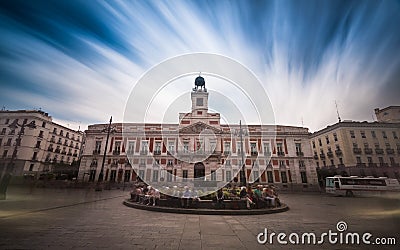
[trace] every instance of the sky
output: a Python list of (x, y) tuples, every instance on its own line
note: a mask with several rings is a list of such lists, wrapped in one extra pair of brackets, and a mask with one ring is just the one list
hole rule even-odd
[[(107, 123), (111, 114), (114, 121), (122, 121), (126, 102), (130, 93), (143, 75), (160, 62), (184, 54), (202, 52), (222, 55), (233, 59), (242, 64), (254, 73), (261, 83), (271, 102), (277, 124), (303, 126), (315, 131), (337, 122), (335, 100), (342, 120), (374, 121), (373, 109), (400, 104), (400, 1), (245, 1), (90, 1), (82, 0), (60, 1), (50, 0), (40, 1), (9, 0), (0, 2), (0, 106), (8, 110), (21, 109), (40, 109), (50, 114), (54, 120), (76, 129), (78, 125), (83, 129), (94, 123)], [(190, 110), (190, 99), (188, 95), (186, 105), (182, 104), (182, 112)], [(182, 98), (180, 93), (172, 92), (164, 98)], [(226, 109), (219, 107), (218, 112), (229, 115), (229, 104)], [(212, 87), (213, 79), (206, 79), (206, 85)], [(193, 86), (193, 81), (187, 81), (188, 92)]]

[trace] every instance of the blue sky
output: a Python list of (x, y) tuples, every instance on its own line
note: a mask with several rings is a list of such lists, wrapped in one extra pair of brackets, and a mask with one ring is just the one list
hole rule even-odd
[[(78, 123), (84, 128), (87, 124), (107, 122), (111, 114), (115, 121), (122, 121), (126, 101), (135, 84), (147, 70), (166, 59), (186, 53), (199, 52), (217, 53), (234, 59), (246, 66), (256, 74), (269, 96), (275, 112), (275, 119), (278, 124), (306, 126), (313, 131), (336, 122), (335, 99), (338, 104), (342, 119), (365, 120), (372, 121), (373, 108), (400, 104), (400, 1), (394, 1), (84, 1), (30, 1), (10, 0), (0, 2), (0, 105), (8, 109), (27, 109), (40, 108), (49, 113), (57, 120), (76, 128)], [(184, 112), (191, 107), (182, 107)]]

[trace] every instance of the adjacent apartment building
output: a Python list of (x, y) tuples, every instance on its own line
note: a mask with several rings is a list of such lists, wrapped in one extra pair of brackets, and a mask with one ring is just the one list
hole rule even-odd
[(22, 110), (12, 111), (4, 110), (0, 112), (0, 165), (2, 169), (9, 164), (13, 164), (13, 175), (19, 175), (28, 174), (38, 176), (38, 174), (51, 171), (56, 164), (60, 164), (67, 166), (79, 160), (81, 150), (84, 137), (84, 132), (73, 130), (52, 121), (52, 117), (43, 111), (33, 110)]
[(367, 122), (345, 121), (334, 124), (312, 134), (311, 137), (311, 145), (313, 152), (313, 156), (316, 162), (318, 168), (327, 169), (337, 174), (342, 174), (361, 176), (385, 176), (400, 179), (400, 123), (395, 123), (392, 115), (390, 120), (385, 120), (377, 115), (379, 122)]
[[(318, 188), (316, 166), (314, 161), (309, 139), (310, 134), (307, 128), (276, 125), (248, 125), (241, 127), (237, 124), (220, 124), (220, 113), (211, 113), (208, 109), (208, 100), (209, 94), (205, 88), (194, 88), (191, 93), (192, 106), (190, 113), (179, 113), (179, 124), (112, 123), (107, 148), (105, 148), (108, 124), (97, 124), (88, 126), (86, 133), (86, 141), (80, 166), (79, 179), (85, 181), (96, 182), (103, 167), (105, 181), (114, 182), (131, 182), (139, 178), (149, 183), (153, 182), (162, 183), (169, 186), (199, 178), (212, 182), (223, 183), (233, 182), (239, 174), (240, 169), (244, 165), (247, 182), (270, 183), (282, 188), (311, 189)], [(205, 81), (202, 77), (198, 77), (195, 81)], [(106, 150), (105, 160), (103, 164), (104, 150)], [(241, 130), (243, 138), (239, 137)]]

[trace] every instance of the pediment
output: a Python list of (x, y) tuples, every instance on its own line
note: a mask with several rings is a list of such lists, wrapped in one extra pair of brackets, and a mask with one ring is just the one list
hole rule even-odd
[(180, 129), (179, 132), (179, 134), (198, 134), (205, 130), (209, 130), (213, 131), (214, 134), (218, 134), (222, 133), (222, 130), (211, 126), (202, 122), (197, 122), (197, 123), (189, 125)]

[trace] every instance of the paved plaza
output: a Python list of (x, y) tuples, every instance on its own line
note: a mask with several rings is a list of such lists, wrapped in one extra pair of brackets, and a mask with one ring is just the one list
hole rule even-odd
[[(399, 242), (400, 222), (400, 195), (383, 198), (362, 198), (330, 197), (323, 194), (281, 194), (281, 199), (290, 206), (290, 210), (284, 213), (246, 216), (233, 216), (170, 214), (133, 209), (122, 205), (123, 200), (129, 197), (129, 192), (120, 190), (105, 190), (101, 192), (81, 189), (33, 189), (10, 186), (7, 201), (0, 201), (0, 249), (310, 249), (321, 249), (322, 245), (280, 245), (274, 238), (274, 243), (261, 245), (257, 241), (257, 235), (267, 228), (268, 232), (285, 233), (314, 233), (318, 235), (329, 230), (335, 231), (338, 221), (345, 221), (348, 227), (346, 232), (370, 233), (375, 237), (395, 237)], [(326, 242), (322, 248), (331, 249), (398, 249), (399, 243), (395, 246), (358, 245), (333, 245)]]

